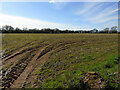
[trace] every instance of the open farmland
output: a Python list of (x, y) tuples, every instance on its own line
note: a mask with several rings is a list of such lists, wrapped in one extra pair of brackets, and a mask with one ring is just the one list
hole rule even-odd
[[(2, 61), (3, 83), (3, 87), (8, 88), (45, 88), (81, 88), (85, 87), (100, 88), (97, 86), (101, 86), (102, 88), (107, 87), (118, 88), (118, 66), (119, 62), (118, 55), (118, 35), (116, 34), (4, 34), (3, 37), (2, 41), (3, 57)], [(85, 82), (86, 78), (85, 75), (87, 72), (91, 73), (95, 72), (99, 74), (102, 79), (102, 81), (98, 80), (100, 78), (86, 81)], [(100, 81), (100, 83), (95, 84), (95, 80), (97, 80), (96, 82)]]

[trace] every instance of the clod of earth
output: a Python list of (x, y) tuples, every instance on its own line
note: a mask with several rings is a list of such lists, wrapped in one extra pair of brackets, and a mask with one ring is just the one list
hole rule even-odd
[(103, 79), (98, 73), (94, 72), (87, 72), (84, 77), (83, 82), (83, 83), (91, 88), (103, 88), (104, 83), (105, 83)]

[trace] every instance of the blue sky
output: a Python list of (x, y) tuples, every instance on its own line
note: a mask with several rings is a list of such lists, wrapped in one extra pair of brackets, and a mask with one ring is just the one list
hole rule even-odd
[(0, 25), (6, 25), (4, 24), (15, 26), (13, 27), (17, 27), (24, 28), (22, 27), (35, 28), (40, 28), (38, 29), (45, 28), (50, 28), (69, 29), (77, 30), (86, 29), (91, 29), (95, 28), (99, 29), (103, 29), (107, 27), (111, 28), (113, 26), (117, 26), (118, 24), (118, 3), (116, 2), (5, 2), (0, 5), (2, 5), (2, 9), (0, 9), (0, 17), (3, 17), (1, 18), (0, 19)]

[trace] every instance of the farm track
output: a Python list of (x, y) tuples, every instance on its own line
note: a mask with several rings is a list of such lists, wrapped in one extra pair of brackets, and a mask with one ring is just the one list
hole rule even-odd
[[(3, 87), (6, 88), (22, 88), (26, 82), (26, 80), (30, 74), (30, 73), (34, 72), (33, 71), (36, 67), (38, 63), (44, 64), (43, 62), (47, 61), (45, 60), (48, 60), (44, 58), (48, 56), (48, 55), (51, 52), (55, 50), (59, 47), (63, 46), (67, 44), (73, 44), (71, 43), (59, 43), (59, 41), (56, 45), (56, 43), (49, 45), (45, 44), (45, 47), (44, 44), (41, 48), (40, 46), (38, 47), (31, 48), (26, 50), (25, 48), (25, 50), (21, 50), (21, 51), (14, 54), (10, 57), (4, 60), (5, 62), (5, 60), (10, 61), (8, 60), (12, 58), (12, 60), (14, 56), (14, 58), (16, 57), (20, 57), (17, 55), (21, 54), (20, 55), (26, 51), (28, 52), (27, 55), (28, 56), (23, 59), (19, 60), (17, 64), (11, 68), (11, 70), (7, 76), (3, 76), (3, 80), (4, 82)], [(28, 55), (31, 54), (33, 51), (31, 50), (36, 50), (34, 49), (38, 49), (38, 51), (36, 54), (32, 55)], [(42, 60), (41, 60), (43, 57), (44, 59)], [(43, 61), (41, 62), (39, 61)]]

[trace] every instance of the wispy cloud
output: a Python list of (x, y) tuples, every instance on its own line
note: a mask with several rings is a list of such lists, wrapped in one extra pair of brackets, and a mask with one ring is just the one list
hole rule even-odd
[[(98, 23), (103, 23), (113, 20), (117, 20), (119, 18), (115, 16), (111, 16), (113, 17), (101, 18), (100, 20), (100, 18), (93, 20), (93, 22), (97, 24)], [(96, 22), (94, 22), (94, 21), (95, 21)]]
[(109, 21), (118, 19), (117, 13), (116, 15), (112, 15), (116, 12), (114, 11), (118, 11), (116, 10), (111, 11), (111, 8), (107, 7), (109, 8), (107, 8), (99, 13), (100, 14), (96, 15), (93, 17), (88, 18), (87, 20), (93, 23), (105, 23)]
[(84, 4), (83, 7), (84, 8), (79, 8), (81, 9), (74, 13), (77, 15), (81, 15), (84, 14), (89, 11), (99, 3), (88, 3), (90, 4), (86, 3), (82, 3)]
[(65, 29), (69, 29), (72, 30), (70, 29), (76, 30), (84, 28), (83, 27), (67, 24), (63, 24), (51, 22), (41, 20), (37, 20), (23, 17), (15, 16), (8, 15), (4, 14), (0, 14), (0, 18), (1, 16), (0, 20), (0, 24), (1, 26), (6, 25), (10, 25), (14, 27), (25, 28), (23, 27), (32, 28), (40, 28), (38, 29), (47, 28), (54, 28)]
[(114, 20), (118, 19), (117, 13), (116, 15), (115, 12), (116, 14), (118, 10), (120, 10), (120, 9), (115, 9), (114, 10), (114, 6), (117, 4), (110, 6), (109, 4), (107, 7), (107, 3), (85, 3), (84, 8), (83, 6), (83, 10), (80, 9), (79, 13), (77, 10), (77, 15), (79, 15), (83, 16), (85, 21), (95, 24), (106, 23), (112, 20)]
[(116, 12), (120, 10), (120, 8), (114, 10), (110, 13), (112, 13)]

